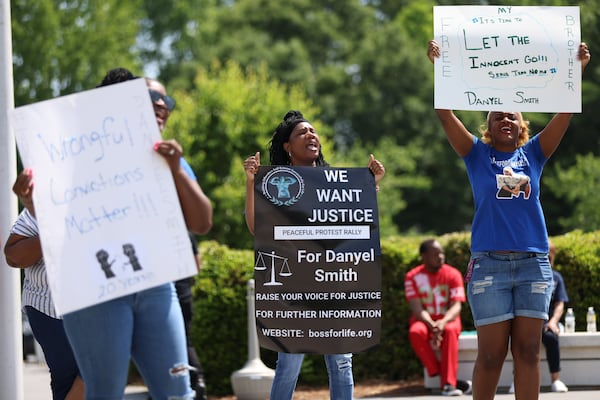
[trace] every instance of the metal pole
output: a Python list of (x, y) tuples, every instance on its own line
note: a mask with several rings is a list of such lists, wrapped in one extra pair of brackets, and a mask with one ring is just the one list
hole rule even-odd
[[(10, 189), (16, 177), (16, 155), (15, 142), (8, 117), (9, 110), (14, 109), (14, 105), (10, 1), (2, 0), (0, 4), (0, 241), (2, 250), (9, 231), (17, 215), (17, 200)], [(0, 256), (0, 383), (1, 399), (23, 400), (23, 378), (22, 321), (20, 307), (20, 270), (8, 267), (2, 252)]]

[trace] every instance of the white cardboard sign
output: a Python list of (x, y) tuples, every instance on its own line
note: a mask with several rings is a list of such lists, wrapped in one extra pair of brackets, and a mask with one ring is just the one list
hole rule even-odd
[(434, 11), (434, 37), (440, 46), (442, 54), (435, 62), (435, 109), (448, 109), (496, 111), (581, 112), (581, 65), (577, 55), (581, 35), (580, 28), (579, 7), (480, 6), (435, 6)]
[(144, 79), (138, 79), (16, 108), (11, 114), (12, 125), (24, 167), (33, 169), (34, 190), (33, 196), (43, 252), (52, 294), (58, 314), (63, 314), (195, 274), (196, 270), (190, 243), (171, 173), (165, 160), (153, 150), (153, 144), (161, 138)]

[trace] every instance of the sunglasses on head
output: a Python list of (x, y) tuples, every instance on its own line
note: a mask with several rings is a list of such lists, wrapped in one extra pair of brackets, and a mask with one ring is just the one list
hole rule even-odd
[(173, 98), (167, 95), (164, 95), (159, 92), (155, 90), (149, 89), (149, 92), (152, 102), (156, 103), (158, 100), (162, 99), (164, 103), (169, 111), (173, 111), (175, 107), (176, 102)]

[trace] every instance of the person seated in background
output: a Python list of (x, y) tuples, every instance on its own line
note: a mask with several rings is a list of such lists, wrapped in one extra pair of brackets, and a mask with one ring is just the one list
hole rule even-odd
[[(445, 256), (443, 248), (437, 240), (430, 239), (422, 242), (419, 250), (423, 264), (417, 266), (408, 271), (405, 277), (405, 295), (412, 312), (409, 321), (409, 339), (413, 349), (427, 371), (429, 376), (440, 376), (441, 394), (445, 396), (456, 396), (471, 393), (471, 381), (458, 381), (458, 360), (459, 338), (462, 328), (460, 314), (462, 307), (462, 303), (466, 300), (462, 275), (456, 268), (445, 263)], [(436, 350), (440, 351), (440, 360), (436, 354)]]

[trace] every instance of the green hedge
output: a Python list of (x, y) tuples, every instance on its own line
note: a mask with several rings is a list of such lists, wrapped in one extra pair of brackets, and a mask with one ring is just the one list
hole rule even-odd
[[(209, 393), (216, 395), (232, 394), (230, 375), (243, 367), (248, 358), (247, 337), (247, 302), (246, 298), (247, 282), (253, 275), (253, 252), (249, 250), (234, 250), (213, 242), (205, 242), (200, 244), (203, 266), (194, 286), (195, 308), (195, 318), (192, 337), (205, 370)], [(382, 281), (383, 309), (381, 342), (375, 349), (354, 355), (354, 374), (356, 382), (370, 378), (397, 380), (414, 377), (422, 374), (422, 367), (413, 352), (407, 339), (408, 319), (410, 311), (404, 297), (404, 275), (407, 270), (420, 263), (418, 246), (426, 236), (388, 238), (381, 241), (383, 277)], [(569, 306), (575, 309), (577, 330), (585, 330), (585, 314), (589, 305), (600, 311), (600, 240), (597, 233), (574, 232), (551, 238), (558, 250), (554, 267), (563, 274), (570, 298)], [(456, 267), (464, 273), (468, 262), (470, 235), (463, 232), (444, 235), (438, 238), (445, 248), (447, 262)], [(308, 355), (305, 360), (300, 379), (300, 383), (319, 385), (327, 383), (327, 374), (322, 355)], [(466, 302), (462, 310), (463, 330), (474, 330), (469, 307)], [(276, 352), (261, 349), (261, 359), (270, 368), (275, 368)]]

